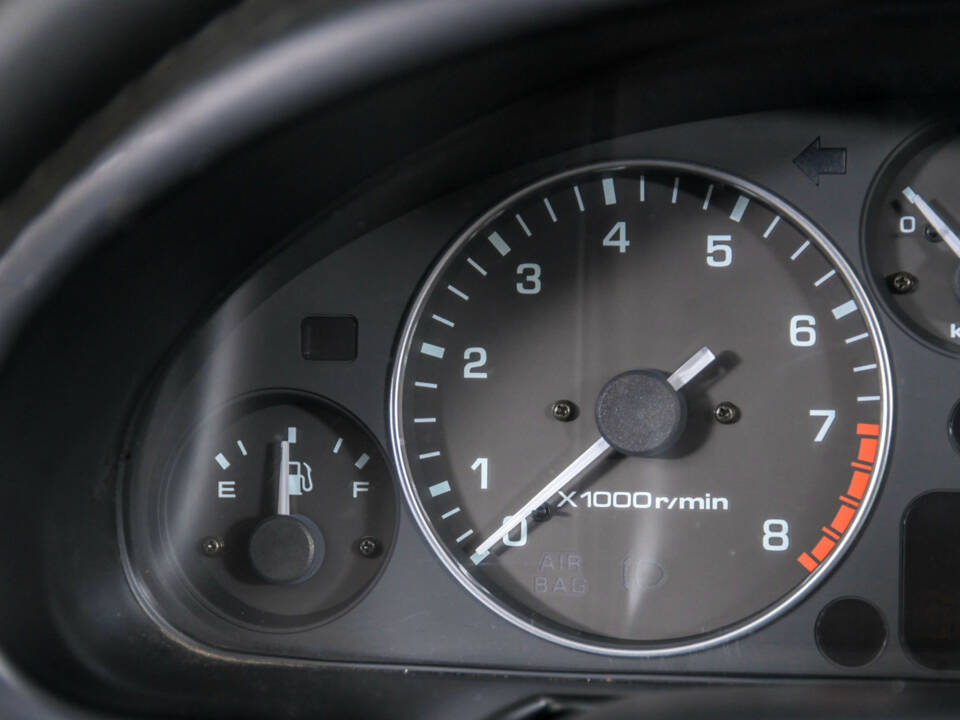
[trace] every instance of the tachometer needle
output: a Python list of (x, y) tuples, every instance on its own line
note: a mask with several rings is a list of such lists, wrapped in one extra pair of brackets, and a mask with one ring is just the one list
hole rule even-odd
[(280, 468), (277, 493), (277, 515), (290, 515), (290, 490), (289, 485), (290, 443), (287, 441), (281, 441), (281, 447)]
[(667, 382), (675, 390), (679, 390), (691, 381), (717, 359), (715, 355), (708, 347), (702, 347), (673, 373), (667, 378)]
[(903, 189), (902, 194), (906, 197), (909, 202), (915, 206), (934, 229), (943, 239), (956, 256), (960, 259), (960, 238), (951, 229), (946, 223), (923, 198), (910, 187), (908, 186)]
[[(537, 508), (608, 453), (612, 446), (601, 436), (526, 503), (506, 522), (482, 542), (476, 549), (471, 558), (474, 564), (478, 564), (489, 555), (490, 549), (499, 542)], [(708, 347), (703, 347), (668, 377), (667, 381), (674, 390), (679, 390), (693, 379), (717, 358)]]

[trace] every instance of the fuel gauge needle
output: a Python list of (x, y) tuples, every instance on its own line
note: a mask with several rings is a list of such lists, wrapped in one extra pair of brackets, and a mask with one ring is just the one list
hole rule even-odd
[(277, 515), (290, 515), (290, 498), (289, 477), (290, 443), (287, 441), (281, 441), (281, 447), (280, 468), (277, 495)]
[(955, 255), (960, 259), (960, 238), (950, 228), (946, 223), (924, 199), (909, 186), (903, 189), (902, 193), (907, 199), (912, 204), (916, 207), (927, 221), (943, 239)]
[[(601, 436), (517, 511), (500, 527), (482, 542), (471, 556), (472, 563), (478, 564), (489, 555), (490, 549), (504, 538), (538, 507), (579, 476), (610, 451), (611, 447), (607, 440)], [(697, 376), (717, 358), (708, 347), (703, 347), (667, 378), (667, 382), (674, 390), (678, 391)]]

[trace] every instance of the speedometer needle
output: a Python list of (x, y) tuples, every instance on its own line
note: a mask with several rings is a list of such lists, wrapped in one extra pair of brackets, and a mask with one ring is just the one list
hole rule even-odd
[(960, 259), (960, 238), (951, 229), (946, 223), (923, 198), (910, 187), (908, 186), (903, 189), (902, 194), (906, 197), (909, 202), (915, 206), (934, 229), (943, 239), (956, 256)]
[[(528, 501), (499, 528), (483, 541), (476, 549), (471, 558), (474, 564), (478, 564), (489, 555), (489, 551), (538, 507), (580, 475), (606, 454), (612, 448), (605, 438), (600, 437), (554, 478)], [(667, 382), (673, 389), (678, 391), (693, 379), (717, 358), (708, 347), (703, 347), (667, 378)]]

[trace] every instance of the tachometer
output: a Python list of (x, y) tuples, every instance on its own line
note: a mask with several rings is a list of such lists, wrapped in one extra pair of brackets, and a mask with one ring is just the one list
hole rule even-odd
[(728, 640), (774, 618), (808, 592), (841, 557), (866, 519), (886, 460), (891, 413), (888, 360), (873, 311), (847, 263), (817, 229), (769, 193), (725, 174), (680, 164), (634, 162), (587, 167), (547, 179), (510, 197), (471, 226), (442, 256), (416, 297), (401, 339), (392, 386), (390, 429), (407, 501), (439, 558), (472, 593), (500, 615), (541, 637), (584, 650), (639, 656), (683, 652)]

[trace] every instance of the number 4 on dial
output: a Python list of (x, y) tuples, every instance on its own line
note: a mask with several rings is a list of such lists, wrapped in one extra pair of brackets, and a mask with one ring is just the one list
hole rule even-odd
[(626, 235), (626, 223), (623, 221), (617, 221), (603, 239), (602, 245), (606, 247), (617, 247), (620, 253), (625, 253), (630, 243)]

